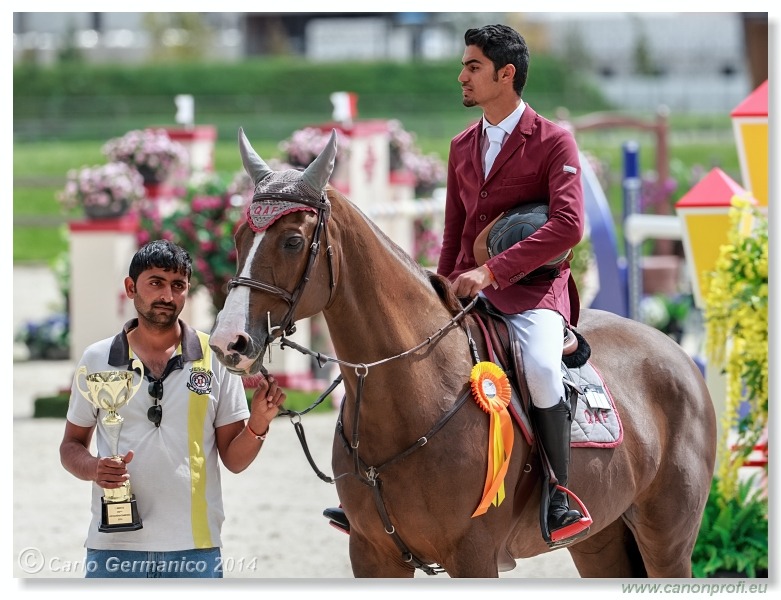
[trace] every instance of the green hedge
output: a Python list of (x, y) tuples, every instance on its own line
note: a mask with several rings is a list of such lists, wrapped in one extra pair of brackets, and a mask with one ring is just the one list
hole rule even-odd
[[(438, 135), (445, 126), (451, 136), (479, 113), (461, 106), (458, 76), (461, 67), (459, 58), (445, 61), (316, 63), (286, 58), (264, 59), (222, 64), (185, 63), (136, 66), (65, 64), (49, 67), (18, 65), (13, 70), (13, 97), (14, 131), (16, 140), (69, 139), (102, 139), (122, 134), (131, 128), (172, 123), (175, 112), (173, 98), (178, 94), (194, 95), (196, 122), (217, 124), (220, 135), (233, 136), (238, 122), (262, 122), (279, 139), (305, 123), (326, 121), (331, 113), (330, 93), (339, 89), (358, 93), (360, 118), (398, 118), (420, 135)], [(578, 113), (608, 108), (600, 93), (578, 74), (559, 61), (543, 55), (533, 58), (525, 98), (542, 114), (551, 114), (560, 105)]]

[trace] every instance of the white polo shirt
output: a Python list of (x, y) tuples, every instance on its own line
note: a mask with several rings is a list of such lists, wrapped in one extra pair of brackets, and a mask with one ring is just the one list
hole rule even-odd
[[(135, 531), (104, 533), (98, 531), (103, 491), (97, 484), (92, 483), (92, 518), (84, 547), (105, 550), (171, 551), (221, 546), (221, 527), (224, 520), (220, 474), (215, 428), (250, 417), (241, 377), (232, 374), (216, 359), (208, 346), (208, 335), (197, 331), (180, 321), (183, 333), (181, 345), (174, 358), (181, 364), (165, 378), (163, 396), (159, 403), (164, 411), (159, 428), (147, 419), (147, 411), (155, 402), (148, 392), (148, 379), (144, 379), (134, 396), (118, 412), (124, 420), (119, 437), (119, 454), (134, 450), (134, 457), (127, 467), (143, 528)], [(117, 336), (97, 342), (87, 348), (78, 366), (85, 365), (88, 373), (129, 368), (132, 352), (128, 345), (127, 332), (138, 325), (135, 318)], [(106, 411), (99, 411), (88, 402), (77, 388), (87, 389), (84, 377), (76, 375), (72, 387), (67, 419), (80, 427), (97, 426), (96, 443), (98, 456), (110, 456), (111, 451), (102, 419)], [(132, 384), (139, 383), (136, 375)]]

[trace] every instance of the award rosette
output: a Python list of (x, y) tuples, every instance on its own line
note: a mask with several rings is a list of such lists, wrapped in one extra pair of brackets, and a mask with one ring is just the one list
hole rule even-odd
[(510, 402), (512, 393), (509, 380), (501, 368), (492, 362), (484, 361), (478, 363), (473, 367), (470, 377), (470, 382), (473, 396), (476, 402), (490, 417), (490, 424), (488, 446), (488, 462), (486, 479), (482, 499), (472, 517), (484, 514), (490, 505), (499, 506), (505, 498), (504, 478), (508, 468), (514, 440), (512, 420), (507, 408)]
[[(120, 433), (124, 419), (117, 411), (126, 404), (135, 394), (143, 381), (144, 371), (141, 361), (135, 358), (131, 370), (122, 371), (118, 370), (102, 371), (87, 374), (87, 366), (81, 366), (77, 372), (77, 389), (96, 408), (106, 411), (106, 415), (101, 419), (107, 435), (112, 458), (120, 460), (118, 446)], [(131, 491), (129, 478), (119, 488), (103, 489), (104, 493), (102, 500), (102, 516), (98, 531), (105, 532), (135, 531), (143, 527), (138, 511), (135, 498)], [(140, 371), (139, 383), (132, 385), (136, 368)], [(86, 390), (80, 386), (82, 374), (87, 386)]]

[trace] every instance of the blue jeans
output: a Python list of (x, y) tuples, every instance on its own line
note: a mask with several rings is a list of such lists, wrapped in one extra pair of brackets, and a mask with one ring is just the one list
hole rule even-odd
[(86, 564), (86, 578), (223, 578), (220, 548), (215, 548), (160, 552), (117, 550), (101, 550), (87, 549)]

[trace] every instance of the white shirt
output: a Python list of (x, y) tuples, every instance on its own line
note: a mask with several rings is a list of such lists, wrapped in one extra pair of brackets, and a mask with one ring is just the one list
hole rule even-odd
[[(507, 137), (517, 126), (520, 120), (522, 114), (525, 108), (525, 104), (522, 100), (518, 107), (496, 126), (504, 130), (505, 134), (501, 144), (503, 144)], [(486, 128), (493, 126), (485, 119), (485, 115), (482, 120), (483, 127), (482, 128), (483, 137), (481, 149), (484, 158), (489, 145), (488, 137), (486, 134)]]

